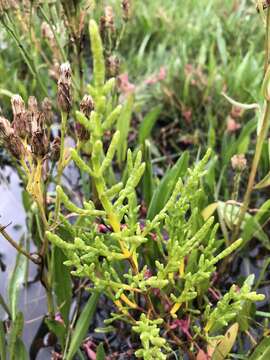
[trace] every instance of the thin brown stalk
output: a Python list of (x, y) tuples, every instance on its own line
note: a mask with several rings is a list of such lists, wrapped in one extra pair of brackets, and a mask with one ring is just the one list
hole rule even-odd
[(12, 238), (6, 231), (5, 228), (7, 227), (0, 225), (0, 232), (5, 239), (20, 253), (29, 259), (29, 260), (38, 265), (40, 265), (40, 259), (36, 257), (34, 257), (30, 254), (14, 240)]

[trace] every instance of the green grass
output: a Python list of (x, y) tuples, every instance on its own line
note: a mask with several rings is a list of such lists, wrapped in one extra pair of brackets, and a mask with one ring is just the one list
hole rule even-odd
[[(132, 24), (128, 29), (121, 46), (121, 54), (126, 58), (126, 68), (131, 78), (139, 86), (138, 99), (143, 105), (144, 110), (148, 109), (152, 104), (161, 101), (164, 105), (164, 116), (168, 122), (176, 117), (179, 121), (180, 126), (187, 132), (193, 131), (197, 128), (207, 132), (211, 122), (219, 133), (224, 132), (226, 113), (230, 107), (220, 93), (224, 89), (233, 97), (243, 102), (253, 101), (257, 98), (262, 79), (260, 70), (262, 65), (263, 31), (260, 27), (260, 21), (253, 5), (247, 1), (176, 1), (164, 1), (158, 0), (149, 2), (134, 1)], [(167, 78), (163, 85), (144, 86), (143, 81), (152, 74), (158, 72), (161, 66), (166, 66), (168, 74)], [(201, 75), (196, 84), (192, 85), (185, 73), (185, 66), (191, 64), (194, 70), (199, 68)], [(188, 129), (183, 120), (181, 108), (187, 107), (192, 109), (192, 122)], [(168, 88), (170, 96), (164, 91), (164, 87)]]

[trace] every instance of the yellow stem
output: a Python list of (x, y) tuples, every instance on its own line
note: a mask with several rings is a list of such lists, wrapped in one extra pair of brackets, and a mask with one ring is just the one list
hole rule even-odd
[(170, 313), (172, 316), (176, 314), (176, 313), (179, 309), (181, 307), (181, 303), (175, 303), (170, 312)]
[(125, 294), (122, 294), (120, 297), (123, 302), (124, 302), (129, 306), (134, 309), (137, 309), (138, 308), (137, 304), (136, 304), (129, 300)]

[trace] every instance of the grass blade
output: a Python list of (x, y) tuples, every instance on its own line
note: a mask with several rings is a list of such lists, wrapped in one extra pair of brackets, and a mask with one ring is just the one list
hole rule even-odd
[(143, 144), (145, 140), (149, 137), (153, 127), (155, 124), (161, 112), (161, 106), (156, 106), (158, 107), (153, 108), (144, 118), (140, 126), (139, 131), (139, 140), (140, 144)]
[(3, 321), (0, 321), (0, 359), (2, 360), (6, 360), (7, 357), (6, 348), (5, 333)]
[(255, 349), (255, 350), (248, 359), (249, 360), (265, 360), (270, 358), (270, 337), (266, 337), (259, 343)]
[(149, 220), (153, 219), (156, 214), (163, 208), (165, 204), (168, 200), (173, 190), (178, 179), (183, 176), (186, 172), (188, 167), (189, 157), (189, 152), (184, 152), (180, 158), (174, 166), (168, 171), (167, 171), (154, 193), (148, 210), (147, 217)]
[(21, 360), (27, 359), (26, 351), (23, 342), (21, 341), (21, 337), (23, 332), (24, 320), (23, 314), (22, 312), (18, 312), (15, 318), (12, 323), (11, 331), (10, 331), (8, 348), (10, 357), (10, 360), (12, 360), (23, 359)]
[(144, 157), (144, 161), (146, 165), (145, 170), (143, 177), (142, 183), (143, 193), (143, 197), (145, 201), (147, 207), (148, 207), (151, 201), (153, 195), (154, 187), (154, 180), (152, 164), (151, 159), (151, 154), (150, 149), (151, 145), (149, 141), (145, 141), (143, 149)]
[(131, 119), (134, 100), (134, 95), (130, 94), (127, 99), (123, 107), (117, 123), (117, 128), (120, 132), (120, 138), (118, 143), (117, 152), (117, 159), (120, 164), (124, 161), (125, 161), (127, 149), (127, 141), (130, 127), (130, 123)]
[(9, 282), (8, 294), (9, 298), (9, 307), (11, 314), (12, 319), (14, 320), (16, 316), (17, 311), (17, 307), (19, 296), (19, 290), (22, 285), (24, 282), (24, 275), (26, 270), (27, 264), (27, 258), (19, 252), (17, 255), (15, 267), (12, 274), (11, 278)]
[(87, 333), (90, 324), (92, 319), (95, 312), (99, 297), (99, 294), (95, 293), (93, 293), (89, 299), (82, 312), (76, 324), (73, 334), (72, 334), (70, 346), (67, 355), (66, 360), (72, 360), (75, 354), (79, 348), (81, 344)]
[(56, 302), (64, 321), (67, 327), (69, 318), (69, 313), (72, 297), (72, 286), (71, 277), (69, 272), (69, 268), (63, 264), (66, 259), (61, 249), (55, 246), (53, 248), (53, 266), (54, 270), (53, 274), (54, 278), (53, 285), (54, 291), (56, 295)]

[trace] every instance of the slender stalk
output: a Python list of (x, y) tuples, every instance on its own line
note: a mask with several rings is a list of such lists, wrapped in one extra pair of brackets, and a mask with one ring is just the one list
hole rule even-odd
[(65, 149), (64, 146), (66, 130), (67, 122), (67, 113), (63, 112), (61, 112), (61, 138), (60, 153), (60, 157), (58, 165), (57, 177), (56, 181), (57, 185), (60, 185), (62, 175), (64, 168), (64, 153)]
[[(56, 181), (56, 185), (60, 185), (61, 181), (61, 179), (65, 165), (64, 153), (65, 149), (64, 146), (66, 129), (67, 119), (67, 113), (61, 112), (61, 137), (60, 152), (60, 156), (58, 164), (57, 176)], [(59, 196), (56, 197), (55, 210), (54, 221), (53, 226), (55, 226), (58, 220), (59, 213), (60, 211), (60, 200)]]
[(20, 253), (28, 258), (29, 260), (38, 265), (40, 265), (40, 260), (37, 258), (32, 256), (14, 240), (12, 238), (5, 230), (5, 227), (0, 224), (0, 232), (5, 239)]
[(44, 19), (47, 22), (51, 29), (54, 36), (56, 42), (61, 55), (62, 61), (66, 62), (67, 60), (67, 58), (62, 45), (53, 25), (48, 17), (45, 12), (43, 8), (44, 7), (40, 5), (39, 8)]
[(240, 209), (238, 220), (235, 230), (233, 234), (233, 241), (237, 239), (241, 226), (250, 203), (251, 196), (255, 182), (258, 166), (261, 156), (264, 141), (266, 137), (269, 126), (270, 110), (270, 102), (266, 100), (265, 112), (264, 110), (263, 118), (262, 127), (259, 134), (256, 145), (255, 153), (252, 164), (251, 171), (249, 177), (248, 183), (243, 203)]
[(270, 25), (270, 11), (268, 8), (267, 12), (266, 23), (266, 30), (265, 47), (266, 52), (265, 56), (264, 73), (266, 73), (269, 64), (270, 52)]
[[(240, 209), (238, 220), (237, 224), (233, 233), (232, 240), (235, 241), (238, 237), (241, 226), (250, 203), (251, 196), (255, 182), (258, 167), (261, 156), (264, 141), (266, 137), (269, 126), (270, 110), (270, 103), (267, 98), (263, 115), (262, 124), (257, 140), (255, 152), (254, 157), (252, 163), (251, 171), (249, 176), (248, 183), (244, 198), (243, 204)], [(269, 43), (270, 21), (270, 10), (268, 7), (267, 12), (266, 30), (265, 51), (265, 65), (264, 72), (266, 73), (269, 63), (270, 52)]]

